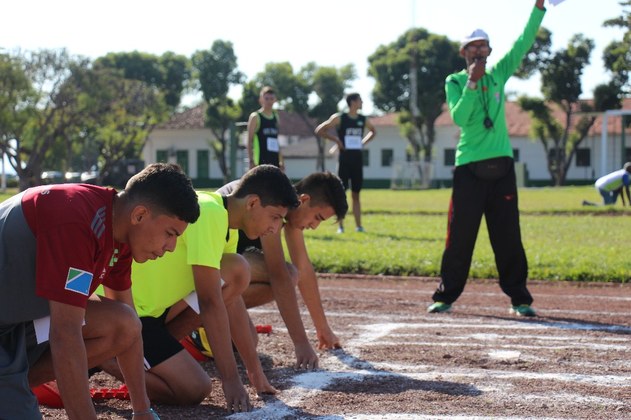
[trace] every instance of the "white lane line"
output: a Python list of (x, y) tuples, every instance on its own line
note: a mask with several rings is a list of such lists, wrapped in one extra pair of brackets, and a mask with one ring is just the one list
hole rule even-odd
[(279, 400), (274, 400), (266, 403), (264, 407), (249, 412), (237, 413), (227, 416), (228, 419), (241, 420), (248, 420), (252, 419), (259, 420), (286, 419), (284, 418), (297, 418), (297, 410), (287, 406), (285, 403)]
[[(440, 337), (456, 340), (476, 340), (482, 342), (513, 341), (511, 340), (522, 341), (527, 341), (531, 340), (559, 342), (575, 342), (578, 340), (585, 340), (585, 336), (581, 334), (567, 335), (562, 336), (542, 335), (518, 334), (498, 334), (492, 333), (486, 334), (478, 333), (467, 335), (453, 335), (445, 333)], [(429, 338), (436, 339), (436, 333), (426, 332), (421, 331), (414, 333), (393, 333), (388, 336), (392, 338)], [(631, 337), (627, 338), (623, 336), (619, 337), (607, 337), (588, 337), (592, 340), (596, 340), (600, 343), (603, 342), (628, 344), (631, 351)]]
[[(565, 335), (561, 336), (557, 335), (552, 336), (548, 335), (542, 336), (544, 335), (510, 334), (491, 334), (476, 333), (464, 336), (449, 336), (453, 338), (464, 339), (475, 339), (483, 341), (510, 340), (510, 339), (523, 340), (559, 341), (575, 341), (580, 338), (581, 339), (586, 338), (581, 334)], [(631, 346), (631, 337), (623, 337), (625, 336), (616, 337), (607, 336), (603, 337), (592, 338), (602, 342), (627, 343)], [(391, 335), (396, 337), (396, 334)]]
[[(631, 375), (604, 375), (545, 372), (509, 371), (490, 369), (458, 368), (448, 368), (441, 366), (436, 371), (437, 366), (430, 366), (428, 371), (419, 373), (419, 367), (427, 369), (427, 365), (421, 366), (406, 364), (399, 364), (391, 362), (375, 362), (371, 364), (377, 372), (390, 372), (394, 375), (400, 375), (414, 379), (426, 381), (464, 379), (483, 379), (485, 386), (489, 386), (488, 381), (492, 380), (496, 381), (500, 380), (527, 379), (542, 381), (570, 382), (607, 387), (626, 387), (631, 380)], [(505, 390), (505, 384), (497, 390)]]
[(499, 360), (504, 361), (519, 361), (522, 357), (522, 353), (518, 351), (512, 350), (491, 350), (488, 354), (491, 359)]
[[(511, 329), (530, 330), (557, 328), (561, 329), (602, 331), (619, 333), (631, 334), (631, 327), (624, 325), (615, 325), (585, 322), (572, 322), (550, 321), (543, 319), (531, 319), (517, 318), (513, 320), (506, 318), (498, 318), (494, 324), (486, 324), (488, 317), (470, 317), (471, 322), (464, 321), (459, 317), (446, 314), (431, 315), (421, 314), (417, 316), (407, 314), (399, 315), (395, 313), (382, 314), (360, 313), (340, 311), (326, 311), (327, 318), (355, 318), (374, 321), (380, 320), (389, 321), (398, 321), (407, 326), (422, 328), (443, 328), (447, 326), (451, 328), (478, 328), (493, 329), (510, 327)], [(266, 314), (278, 314), (278, 310), (274, 308), (252, 308), (248, 312)], [(302, 310), (301, 314), (305, 317), (310, 316), (306, 310)], [(427, 321), (419, 325), (418, 321)], [(631, 319), (631, 311), (628, 315)], [(414, 322), (409, 322), (412, 318)]]
[[(409, 329), (448, 329), (452, 331), (459, 329), (481, 329), (485, 330), (510, 328), (512, 330), (529, 331), (559, 329), (565, 330), (588, 331), (620, 332), (627, 334), (631, 334), (631, 327), (616, 325), (609, 325), (572, 322), (563, 322), (527, 321), (523, 322), (498, 320), (496, 323), (472, 322), (463, 322), (459, 320), (451, 318), (445, 318), (444, 322), (438, 323), (434, 322), (420, 323), (406, 323), (400, 322), (392, 325), (398, 325), (398, 328)], [(383, 323), (381, 324), (374, 324), (369, 328), (382, 328), (393, 323)], [(368, 315), (364, 314), (362, 319), (369, 319)], [(381, 319), (387, 316), (374, 317)], [(393, 315), (386, 318), (393, 319)]]
[[(507, 344), (503, 345), (495, 343), (494, 346), (506, 349), (517, 349), (538, 351), (544, 348), (547, 350), (570, 350), (574, 349), (579, 350), (584, 349), (608, 351), (622, 351), (627, 352), (631, 350), (628, 346), (622, 346), (594, 344), (586, 345), (579, 343), (572, 345), (543, 346), (539, 345)], [(478, 348), (482, 349), (488, 346), (483, 343), (468, 343), (464, 341), (460, 342), (410, 341), (403, 342), (399, 341), (381, 341), (377, 343), (366, 343), (365, 346), (386, 346), (395, 347), (403, 345), (426, 347), (441, 347), (446, 348), (451, 347), (466, 348)]]
[[(631, 380), (630, 375), (599, 375), (539, 372), (517, 372), (483, 369), (453, 368), (372, 362), (354, 356), (364, 348), (376, 345), (401, 345), (401, 343), (385, 341), (398, 330), (411, 328), (426, 328), (428, 324), (390, 323), (369, 325), (352, 325), (349, 329), (363, 331), (345, 344), (344, 350), (328, 352), (321, 357), (320, 363), (323, 370), (302, 373), (292, 379), (293, 385), (278, 396), (279, 400), (266, 405), (252, 413), (247, 413), (247, 418), (260, 419), (279, 419), (300, 415), (300, 408), (305, 400), (315, 397), (331, 384), (343, 380), (353, 380), (360, 381), (370, 377), (394, 376), (411, 380), (434, 381), (450, 380), (461, 383), (484, 383), (484, 390), (477, 388), (483, 392), (500, 394), (510, 400), (547, 399), (558, 404), (558, 395), (543, 396), (534, 394), (518, 395), (510, 392), (511, 383), (501, 383), (506, 381), (527, 379), (541, 381), (556, 381), (610, 387), (626, 386)], [(577, 394), (566, 394), (563, 402), (584, 402), (589, 401), (607, 406), (615, 406), (623, 403), (615, 400)], [(356, 414), (344, 416), (321, 416), (317, 418), (334, 420), (345, 419), (405, 419), (406, 414), (394, 416)], [(497, 349), (492, 350), (491, 354), (512, 358), (521, 357), (521, 353), (513, 349), (526, 347), (538, 350), (543, 346), (499, 346), (494, 342), (494, 347), (499, 348), (508, 347), (507, 353)], [(468, 336), (476, 336), (486, 341), (490, 334), (475, 334)], [(426, 416), (422, 418), (458, 418), (458, 416)], [(462, 327), (474, 327), (481, 328), (481, 324), (467, 324)], [(445, 343), (445, 345), (464, 346), (460, 343)], [(609, 346), (628, 350), (629, 346)], [(534, 325), (535, 329), (548, 329), (541, 326)], [(444, 328), (445, 324), (436, 324), (436, 327)], [(584, 348), (588, 344), (583, 342), (579, 345)], [(514, 326), (525, 327), (520, 322)], [(416, 413), (412, 418), (418, 418), (420, 414)], [(230, 418), (246, 418), (235, 415)], [(467, 416), (462, 418), (471, 419), (475, 417)], [(499, 327), (496, 325), (487, 325), (487, 327)]]
[[(457, 375), (463, 375), (476, 378), (488, 378), (490, 374), (500, 377), (511, 378), (554, 379), (552, 380), (583, 382), (605, 385), (617, 384), (621, 385), (631, 383), (631, 375), (587, 375), (529, 372), (511, 372), (483, 369), (461, 369), (455, 371)], [(359, 353), (362, 348), (367, 346), (384, 345), (396, 346), (402, 344), (397, 342), (384, 342), (382, 332), (388, 334), (400, 328), (404, 328), (406, 324), (393, 323), (389, 324), (383, 324), (355, 326), (368, 331), (366, 334), (359, 334), (356, 338), (349, 342), (350, 351)], [(513, 349), (526, 349), (541, 350), (542, 346), (530, 346), (518, 345), (498, 346), (496, 342), (494, 347)], [(458, 342), (436, 343), (432, 342), (419, 344), (425, 346), (437, 345), (452, 346), (461, 348), (466, 343)], [(431, 377), (422, 379), (435, 379), (435, 375), (447, 374), (450, 370), (440, 366), (441, 372), (425, 374)], [(585, 343), (577, 343), (577, 346), (568, 346), (560, 348), (569, 348), (584, 347)], [(624, 351), (631, 351), (630, 346), (611, 346), (618, 347)], [(419, 373), (411, 373), (407, 368), (404, 372), (413, 377)], [(392, 370), (397, 364), (388, 363), (388, 369)], [(544, 346), (548, 349), (555, 349), (559, 347)], [(601, 349), (600, 345), (595, 345), (596, 349)], [(381, 363), (371, 363), (376, 367)], [(406, 345), (416, 344), (407, 342)], [(417, 368), (411, 367), (413, 372)], [(401, 372), (397, 368), (393, 370)], [(381, 339), (376, 341), (376, 337)]]
[[(495, 388), (488, 383), (509, 380), (519, 380), (558, 381), (609, 387), (625, 386), (631, 378), (627, 376), (548, 373), (522, 372), (512, 372), (482, 369), (445, 369), (441, 367), (439, 372), (418, 372), (418, 365), (402, 365), (361, 362), (359, 364), (365, 366), (370, 365), (369, 369), (356, 369), (359, 359), (349, 354), (335, 356), (330, 354), (322, 360), (327, 370), (307, 372), (296, 376), (293, 380), (293, 387), (281, 393), (282, 403), (269, 404), (253, 413), (255, 417), (248, 418), (274, 419), (297, 413), (299, 410), (290, 407), (300, 407), (305, 400), (316, 396), (330, 384), (342, 380), (362, 381), (369, 377), (396, 377), (429, 382), (451, 380), (455, 382), (466, 383), (476, 379), (486, 384), (482, 392), (498, 394), (507, 400), (514, 401), (542, 400), (557, 404), (561, 401), (575, 403), (594, 403), (615, 407), (624, 405), (623, 401), (573, 393), (564, 393), (560, 400), (558, 393), (545, 395), (531, 394), (520, 395), (510, 391), (512, 384), (498, 384)], [(342, 418), (391, 418), (387, 416), (370, 416), (358, 415), (348, 415)], [(336, 416), (319, 416), (320, 419), (340, 418)], [(376, 370), (388, 367), (388, 370)]]
[[(521, 320), (499, 319), (497, 324), (486, 324), (479, 321), (489, 322), (487, 318), (475, 318), (470, 322), (464, 322), (456, 317), (446, 316), (439, 320), (435, 315), (414, 317), (416, 323), (407, 322), (411, 316), (399, 316), (395, 314), (361, 314), (339, 311), (330, 311), (326, 315), (333, 317), (368, 320), (384, 320), (391, 321), (370, 325), (353, 325), (350, 329), (360, 329), (365, 331), (344, 345), (344, 354), (332, 355), (330, 351), (321, 357), (321, 366), (328, 371), (307, 372), (294, 377), (294, 386), (278, 395), (284, 401), (271, 403), (246, 418), (275, 419), (300, 414), (300, 407), (306, 399), (314, 397), (333, 382), (341, 380), (361, 380), (369, 376), (394, 375), (411, 379), (435, 381), (450, 378), (488, 384), (486, 392), (504, 393), (513, 385), (509, 383), (499, 383), (495, 391), (488, 383), (492, 381), (531, 379), (541, 381), (560, 381), (609, 387), (626, 386), (631, 380), (631, 376), (551, 373), (511, 372), (483, 369), (476, 370), (466, 369), (447, 371), (441, 366), (439, 372), (432, 372), (435, 366), (406, 366), (389, 363), (375, 363), (360, 359), (352, 354), (358, 353), (367, 346), (380, 345), (402, 345), (396, 342), (388, 343), (384, 339), (396, 334), (398, 329), (473, 329), (495, 330), (508, 328), (520, 331), (549, 331), (557, 329), (579, 331), (602, 331), (626, 334), (631, 333), (631, 327), (574, 322), (550, 322), (543, 320)], [(619, 401), (568, 393), (565, 400), (579, 402), (589, 400), (606, 405), (618, 405)], [(359, 419), (405, 419), (406, 414), (391, 416), (358, 414), (343, 417), (337, 416), (319, 416), (320, 419), (354, 418)], [(629, 346), (620, 346), (581, 342), (573, 347), (556, 346), (552, 348), (572, 348), (596, 345), (600, 348), (630, 350)], [(257, 308), (252, 312), (267, 313), (277, 313), (275, 308)], [(460, 418), (475, 419), (470, 416), (426, 416), (422, 418)], [(477, 334), (469, 336), (488, 341), (494, 334)], [(518, 395), (517, 398), (529, 399), (546, 398), (538, 395)], [(602, 341), (625, 342), (624, 338), (606, 337), (611, 339)], [(570, 341), (572, 337), (564, 336), (556, 341)], [(551, 348), (546, 346), (527, 346), (534, 349)], [(550, 395), (551, 401), (558, 402), (557, 395)], [(507, 398), (515, 398), (515, 394), (506, 394)], [(462, 342), (452, 344), (462, 348)], [(419, 414), (414, 413), (411, 418), (418, 418)], [(542, 341), (551, 338), (536, 337)], [(514, 346), (503, 346), (512, 349), (518, 348)], [(423, 369), (430, 372), (419, 372), (419, 368)], [(504, 348), (496, 343), (494, 347)], [(395, 319), (403, 322), (392, 323)], [(427, 323), (418, 323), (426, 319)], [(493, 350), (500, 353), (505, 350)]]
[[(415, 413), (413, 414), (381, 414), (377, 415), (363, 414), (344, 416), (343, 419), (350, 420), (417, 420), (421, 419), (426, 420), (489, 420), (490, 416), (451, 415), (445, 416), (435, 415), (431, 415), (420, 413)], [(532, 419), (543, 420), (561, 420), (564, 418), (542, 417), (525, 417), (521, 416), (517, 417), (503, 417), (493, 416), (492, 420), (528, 420)], [(330, 418), (339, 420), (341, 418), (336, 416)], [(329, 417), (324, 417), (320, 420), (329, 420), (329, 418)]]
[[(425, 295), (429, 300), (435, 290), (438, 283), (432, 287), (424, 288), (417, 288), (413, 290), (409, 290), (404, 286), (385, 289), (379, 288), (353, 288), (353, 291), (383, 295), (384, 294), (395, 294), (404, 292), (406, 296)], [(572, 299), (584, 299), (588, 300), (601, 299), (612, 301), (631, 302), (631, 296), (599, 294), (595, 293), (586, 295), (582, 294), (571, 294)], [(470, 291), (464, 292), (468, 295), (475, 296), (496, 297), (500, 296), (503, 297), (507, 296), (498, 288), (497, 292), (486, 292)], [(320, 282), (319, 287), (320, 291), (332, 291), (334, 296), (338, 292), (348, 292), (348, 288), (328, 286)], [(533, 293), (535, 302), (547, 296), (557, 297), (559, 295), (542, 292), (538, 290)], [(627, 291), (631, 294), (631, 288)]]

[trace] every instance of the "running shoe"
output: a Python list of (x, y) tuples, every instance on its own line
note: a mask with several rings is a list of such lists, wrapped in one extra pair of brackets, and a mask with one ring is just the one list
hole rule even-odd
[(510, 308), (509, 312), (518, 316), (532, 317), (536, 316), (536, 313), (529, 304), (522, 304), (520, 305), (515, 305)]
[(430, 313), (442, 313), (450, 311), (452, 305), (443, 302), (437, 301), (439, 302), (435, 302), (427, 308), (427, 312)]

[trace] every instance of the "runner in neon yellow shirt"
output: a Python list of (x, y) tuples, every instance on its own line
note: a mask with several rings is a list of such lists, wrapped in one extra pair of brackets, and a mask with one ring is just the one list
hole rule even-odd
[[(221, 378), (228, 409), (233, 412), (248, 411), (252, 408), (248, 396), (239, 376), (232, 348), (233, 339), (246, 367), (250, 381), (259, 393), (272, 393), (276, 391), (269, 383), (263, 372), (252, 335), (249, 320), (241, 294), (248, 287), (250, 279), (249, 267), (245, 259), (236, 253), (236, 229), (243, 229), (252, 239), (278, 232), (289, 209), (299, 205), (295, 189), (280, 169), (271, 165), (259, 165), (245, 174), (240, 188), (227, 196), (209, 192), (199, 192), (200, 218), (178, 240), (176, 251), (165, 258), (150, 262), (147, 266), (134, 266), (132, 270), (132, 289), (136, 308), (142, 320), (148, 395), (152, 401), (169, 404), (191, 405), (200, 403), (210, 394), (211, 380), (203, 369), (180, 344), (180, 340), (202, 324), (205, 328)], [(112, 362), (103, 369), (118, 377), (119, 373)]]

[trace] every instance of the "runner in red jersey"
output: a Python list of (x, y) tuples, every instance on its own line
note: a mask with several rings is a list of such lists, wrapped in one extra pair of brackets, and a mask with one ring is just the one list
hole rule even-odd
[[(135, 418), (154, 418), (145, 389), (140, 321), (133, 309), (130, 288), (130, 266), (132, 259), (141, 262), (157, 258), (174, 249), (177, 237), (200, 215), (197, 198), (190, 181), (177, 165), (153, 164), (132, 178), (119, 194), (114, 189), (78, 184), (56, 185), (32, 188), (9, 199), (0, 205), (0, 384), (0, 418), (40, 418), (37, 401), (30, 388), (55, 379), (69, 418), (97, 418), (89, 391), (87, 369), (111, 357), (117, 357), (128, 386)], [(117, 301), (89, 297), (101, 282), (118, 291)]]

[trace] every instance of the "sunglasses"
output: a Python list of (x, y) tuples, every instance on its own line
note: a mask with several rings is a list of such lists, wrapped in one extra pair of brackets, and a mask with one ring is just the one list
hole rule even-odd
[(477, 50), (481, 52), (489, 52), (490, 50), (490, 46), (487, 44), (477, 45), (469, 44), (471, 45), (467, 45), (466, 48), (468, 51), (472, 51)]

